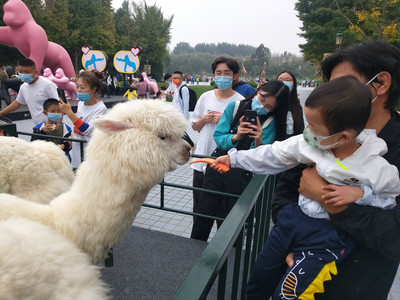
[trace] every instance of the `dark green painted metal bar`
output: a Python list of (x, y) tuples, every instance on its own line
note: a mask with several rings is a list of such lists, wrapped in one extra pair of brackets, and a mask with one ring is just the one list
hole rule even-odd
[(208, 293), (219, 272), (226, 261), (231, 250), (244, 225), (264, 186), (268, 176), (255, 175), (246, 188), (227, 217), (206, 248), (196, 264), (188, 275), (175, 295), (172, 299), (179, 300), (203, 299)]
[(234, 266), (232, 284), (232, 288), (231, 299), (237, 299), (239, 294), (240, 281), (241, 270), (242, 261), (243, 249), (244, 236), (245, 228), (242, 228), (238, 237), (235, 244), (235, 255)]

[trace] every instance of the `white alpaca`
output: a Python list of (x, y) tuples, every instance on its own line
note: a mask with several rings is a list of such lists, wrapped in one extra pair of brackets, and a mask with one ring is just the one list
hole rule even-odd
[(78, 169), (75, 179), (70, 190), (56, 198), (47, 205), (43, 205), (27, 201), (11, 195), (0, 194), (0, 221), (13, 216), (20, 216), (48, 226), (72, 241), (81, 249), (88, 254), (92, 262), (97, 263), (106, 256), (109, 249), (119, 243), (130, 228), (134, 219), (151, 188), (162, 180), (165, 173), (176, 168), (176, 164), (185, 164), (190, 156), (190, 145), (182, 139), (188, 124), (182, 114), (170, 105), (161, 101), (138, 100), (118, 104), (106, 115), (95, 122), (97, 128), (89, 141), (84, 161)]
[(22, 299), (81, 300), (96, 300), (107, 299), (107, 289), (105, 285), (100, 279), (100, 273), (97, 267), (91, 264), (87, 255), (77, 248), (75, 244), (45, 225), (22, 218), (11, 218), (5, 221), (0, 221), (0, 299)]
[(37, 140), (31, 143), (18, 138), (0, 136), (0, 193), (5, 193), (15, 195), (21, 198), (39, 203), (47, 204), (55, 197), (67, 191), (70, 187), (74, 178), (74, 174), (71, 166), (64, 152), (54, 143)]

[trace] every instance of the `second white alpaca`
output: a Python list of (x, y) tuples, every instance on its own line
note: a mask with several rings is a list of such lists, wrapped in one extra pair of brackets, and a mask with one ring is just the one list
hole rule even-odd
[(8, 137), (0, 136), (0, 192), (5, 193), (12, 194), (27, 200), (45, 204), (50, 202), (53, 198), (67, 191), (70, 187), (74, 178), (74, 174), (71, 166), (64, 152), (56, 145), (52, 143), (38, 140), (30, 143), (24, 140), (14, 137)]

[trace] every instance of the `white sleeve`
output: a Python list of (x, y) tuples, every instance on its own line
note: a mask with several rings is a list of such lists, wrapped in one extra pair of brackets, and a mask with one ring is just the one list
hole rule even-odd
[(239, 151), (235, 148), (233, 148), (228, 151), (228, 155), (230, 156), (231, 166), (232, 167), (244, 169), (252, 172), (256, 174), (267, 174), (272, 175), (280, 173), (290, 168), (282, 163), (278, 157), (277, 157), (272, 148), (272, 145), (264, 145), (248, 150), (243, 150)]
[(380, 196), (374, 193), (372, 189), (372, 188), (369, 187), (361, 183), (360, 187), (362, 188), (364, 192), (364, 196), (355, 202), (359, 205), (367, 205), (377, 207), (379, 207), (383, 209), (392, 209), (395, 205), (396, 207), (396, 202), (395, 198)]
[(50, 98), (56, 99), (58, 100), (59, 98), (57, 90), (57, 85), (51, 81), (50, 81), (46, 89), (47, 95)]
[(92, 114), (92, 118), (86, 123), (90, 126), (83, 132), (82, 133), (86, 136), (91, 136), (92, 132), (94, 131), (95, 127), (92, 122), (94, 120), (100, 117), (105, 114), (106, 114), (107, 110), (108, 109), (104, 106), (105, 107), (100, 107), (100, 109), (97, 109), (93, 115)]

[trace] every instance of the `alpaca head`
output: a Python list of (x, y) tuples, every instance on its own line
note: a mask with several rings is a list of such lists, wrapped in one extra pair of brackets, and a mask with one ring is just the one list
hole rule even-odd
[(169, 104), (155, 100), (137, 100), (117, 104), (104, 116), (93, 122), (97, 129), (92, 136), (87, 148), (87, 159), (93, 158), (102, 160), (103, 164), (108, 161), (112, 170), (119, 172), (126, 172), (126, 176), (138, 176), (146, 174), (162, 179), (164, 173), (175, 169), (177, 164), (183, 164), (187, 162), (190, 156), (191, 146), (183, 138), (188, 124), (182, 114)]

